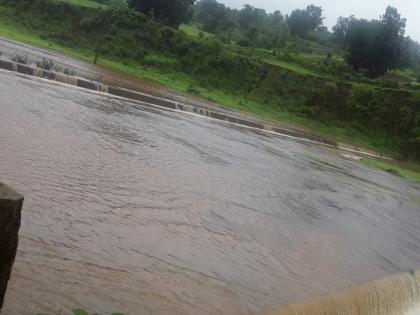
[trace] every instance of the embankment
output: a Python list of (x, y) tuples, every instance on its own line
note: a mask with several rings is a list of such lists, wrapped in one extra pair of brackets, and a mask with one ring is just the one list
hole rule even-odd
[(21, 212), (23, 201), (23, 197), (5, 185), (0, 182), (0, 311), (2, 307), (7, 286), (16, 254), (18, 243), (18, 232), (20, 227), (21, 217)]
[(158, 97), (136, 91), (114, 86), (109, 86), (103, 83), (76, 76), (64, 74), (59, 72), (49, 71), (12, 61), (0, 59), (0, 69), (19, 73), (24, 75), (31, 76), (72, 85), (84, 89), (104, 93), (129, 100), (133, 102), (139, 102), (143, 106), (157, 106), (168, 109), (173, 110), (188, 112), (218, 120), (224, 121), (254, 129), (263, 130), (272, 134), (294, 139), (296, 141), (307, 142), (318, 145), (330, 147), (357, 154), (362, 156), (386, 160), (392, 159), (382, 154), (380, 155), (372, 151), (361, 149), (357, 147), (353, 148), (347, 146), (343, 146), (335, 141), (306, 132), (298, 130), (289, 129), (258, 119), (254, 120), (249, 118), (244, 118), (242, 115), (193, 104), (181, 103), (175, 100)]
[(368, 283), (343, 293), (333, 294), (322, 298), (298, 305), (292, 305), (280, 311), (271, 313), (270, 315), (337, 315), (341, 314), (350, 315), (416, 315), (420, 314), (420, 271), (393, 276)]

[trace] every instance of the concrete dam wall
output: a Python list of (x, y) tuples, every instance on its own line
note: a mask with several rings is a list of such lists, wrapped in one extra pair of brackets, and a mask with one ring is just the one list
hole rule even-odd
[(2, 308), (7, 286), (16, 254), (18, 243), (18, 232), (20, 227), (21, 217), (21, 212), (23, 201), (23, 197), (5, 185), (0, 182), (0, 311)]
[(365, 284), (343, 293), (332, 294), (319, 299), (310, 301), (299, 305), (292, 305), (280, 311), (271, 313), (270, 315), (416, 315), (420, 314), (420, 271), (407, 273), (397, 275), (375, 281)]

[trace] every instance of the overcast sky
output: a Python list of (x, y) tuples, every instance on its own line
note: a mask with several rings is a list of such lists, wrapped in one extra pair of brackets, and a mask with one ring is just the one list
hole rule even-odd
[(407, 18), (407, 23), (406, 34), (420, 42), (420, 0), (311, 0), (224, 0), (219, 1), (231, 7), (240, 8), (245, 4), (249, 4), (255, 7), (263, 8), (270, 12), (275, 10), (279, 10), (284, 14), (288, 14), (293, 10), (297, 8), (305, 8), (307, 5), (312, 4), (323, 7), (325, 19), (324, 24), (330, 28), (335, 24), (337, 17), (342, 16), (346, 17), (354, 14), (357, 18), (376, 19), (385, 12), (386, 6), (391, 5), (397, 8), (402, 16)]

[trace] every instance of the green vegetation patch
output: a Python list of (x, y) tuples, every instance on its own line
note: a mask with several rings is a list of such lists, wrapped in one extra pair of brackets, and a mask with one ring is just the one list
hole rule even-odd
[(190, 36), (196, 38), (213, 38), (215, 35), (211, 33), (209, 33), (201, 29), (194, 23), (189, 23), (191, 24), (182, 24), (179, 29)]
[(419, 169), (415, 166), (411, 166), (406, 167), (403, 165), (398, 165), (394, 163), (391, 163), (377, 160), (369, 159), (362, 159), (361, 162), (362, 163), (372, 168), (376, 168), (395, 175), (406, 178), (413, 179), (420, 182), (420, 169)]
[(75, 5), (88, 8), (105, 8), (108, 6), (106, 5), (95, 1), (87, 0), (58, 0), (65, 2)]

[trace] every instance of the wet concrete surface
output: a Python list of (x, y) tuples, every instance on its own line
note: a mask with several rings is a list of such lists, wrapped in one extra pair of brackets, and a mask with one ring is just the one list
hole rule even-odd
[(25, 196), (19, 249), (5, 303), (4, 314), (33, 314), (40, 311), (53, 312), (60, 308), (81, 307), (98, 312), (122, 311), (128, 314), (258, 314), (294, 302), (348, 288), (373, 279), (420, 267), (420, 218), (419, 209), (420, 189), (418, 184), (379, 170), (372, 170), (354, 161), (349, 161), (322, 149), (201, 117), (140, 107), (117, 100), (36, 81), (0, 74), (0, 178)]

